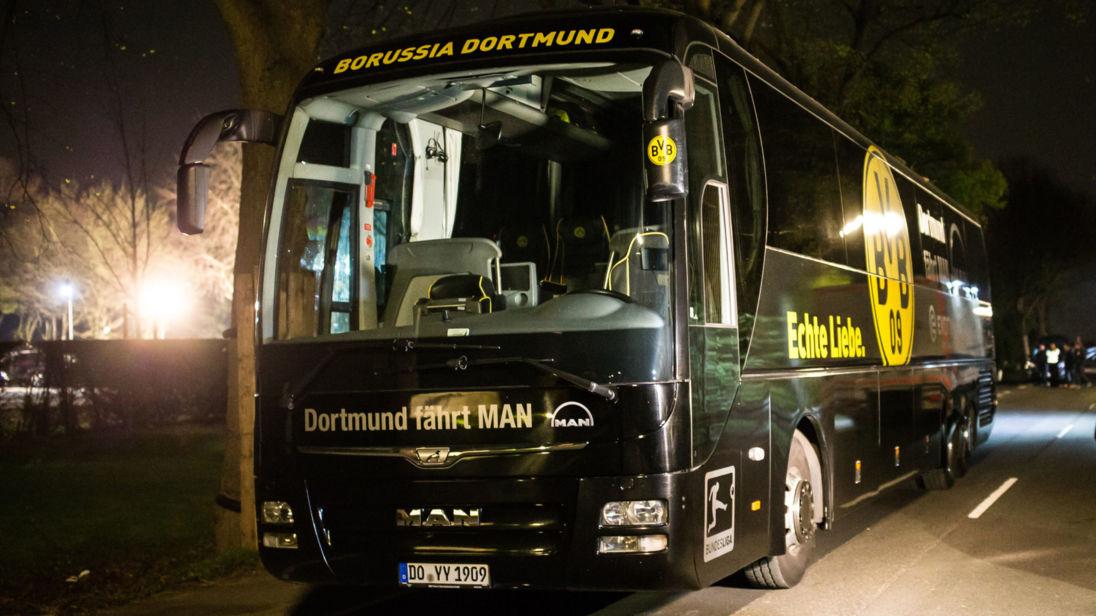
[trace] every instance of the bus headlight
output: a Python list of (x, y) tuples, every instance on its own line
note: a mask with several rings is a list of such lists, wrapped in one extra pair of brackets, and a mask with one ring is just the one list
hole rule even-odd
[(279, 501), (264, 501), (262, 504), (262, 519), (264, 523), (271, 524), (292, 524), (295, 520), (293, 510), (287, 502)]
[(658, 526), (666, 524), (667, 512), (666, 500), (638, 500), (636, 501), (616, 501), (606, 503), (603, 507), (601, 515), (601, 526)]
[(652, 553), (665, 551), (668, 546), (668, 536), (663, 534), (649, 535), (609, 536), (599, 537), (598, 554)]

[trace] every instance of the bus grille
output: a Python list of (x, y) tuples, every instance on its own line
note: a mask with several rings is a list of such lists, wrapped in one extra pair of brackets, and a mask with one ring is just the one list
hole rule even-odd
[(401, 559), (421, 557), (477, 557), (553, 557), (564, 551), (570, 539), (569, 523), (576, 488), (573, 481), (456, 480), (450, 481), (356, 482), (341, 486), (310, 484), (310, 498), (324, 553), (334, 559), (359, 554), (388, 554)]

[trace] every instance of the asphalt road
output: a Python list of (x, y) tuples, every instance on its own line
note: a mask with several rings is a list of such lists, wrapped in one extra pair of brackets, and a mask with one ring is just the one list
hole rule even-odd
[[(368, 596), (358, 589), (293, 587), (259, 575), (201, 589), (173, 593), (124, 608), (118, 614), (220, 613), (224, 614), (325, 613), (354, 614), (395, 613), (455, 613), (564, 614), (784, 615), (823, 614), (848, 615), (1017, 614), (1096, 616), (1096, 390), (1049, 390), (1032, 386), (1003, 390), (997, 423), (990, 441), (977, 450), (972, 471), (950, 491), (923, 493), (912, 486), (899, 486), (841, 518), (834, 530), (820, 534), (817, 558), (803, 581), (792, 590), (760, 591), (738, 587), (733, 580), (701, 591), (678, 593), (487, 593), (479, 591), (431, 591)], [(995, 492), (1001, 495), (986, 508), (985, 503)]]

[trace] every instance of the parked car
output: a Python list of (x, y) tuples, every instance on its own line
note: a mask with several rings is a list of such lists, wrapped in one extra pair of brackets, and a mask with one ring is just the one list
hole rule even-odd
[(35, 348), (28, 345), (10, 351), (0, 358), (0, 385), (7, 386), (41, 386), (45, 380), (45, 359), (43, 354)]

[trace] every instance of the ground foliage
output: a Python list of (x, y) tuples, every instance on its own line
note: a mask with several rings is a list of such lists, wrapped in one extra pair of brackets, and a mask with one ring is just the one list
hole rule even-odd
[(56, 438), (8, 443), (0, 456), (0, 473), (6, 493), (19, 495), (0, 501), (0, 523), (8, 530), (0, 558), (0, 613), (78, 612), (123, 602), (189, 580), (214, 578), (241, 567), (255, 567), (255, 554), (234, 552), (218, 558), (214, 553), (211, 529), (213, 504), (223, 447), (223, 436), (219, 431), (188, 429), (86, 439)]

